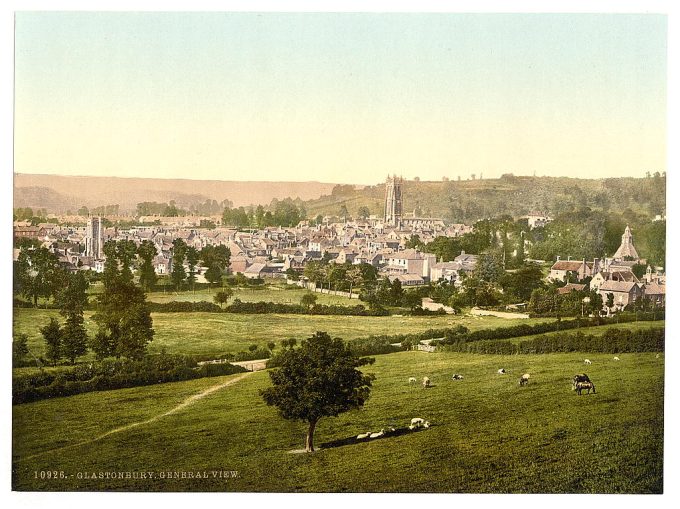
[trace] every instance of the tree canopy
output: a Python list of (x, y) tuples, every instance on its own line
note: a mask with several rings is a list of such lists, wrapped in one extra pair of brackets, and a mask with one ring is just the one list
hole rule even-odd
[(373, 375), (363, 373), (357, 368), (374, 362), (373, 358), (359, 358), (340, 338), (332, 338), (325, 332), (318, 332), (309, 338), (302, 341), (299, 348), (289, 347), (278, 352), (276, 359), (278, 367), (269, 372), (272, 386), (260, 391), (261, 396), (268, 405), (276, 406), (281, 416), (286, 419), (304, 421), (309, 425), (304, 449), (309, 452), (314, 450), (313, 437), (316, 425), (322, 417), (332, 417), (364, 405), (369, 396)]

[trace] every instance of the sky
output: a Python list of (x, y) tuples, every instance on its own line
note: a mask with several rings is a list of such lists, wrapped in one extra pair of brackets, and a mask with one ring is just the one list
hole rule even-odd
[(492, 178), (505, 173), (593, 178), (644, 175), (646, 171), (666, 171), (666, 16), (653, 14), (243, 13), (17, 12), (15, 20), (14, 171), (20, 173), (240, 180), (309, 180), (363, 184), (376, 184), (392, 173), (423, 180), (477, 176)]

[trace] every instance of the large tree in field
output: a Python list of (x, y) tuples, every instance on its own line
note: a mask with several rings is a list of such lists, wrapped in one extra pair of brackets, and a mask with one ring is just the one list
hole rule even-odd
[(103, 246), (107, 257), (103, 275), (104, 291), (99, 297), (97, 313), (93, 317), (99, 328), (90, 345), (100, 359), (109, 356), (139, 358), (145, 354), (147, 345), (153, 338), (152, 321), (144, 292), (133, 282), (131, 272), (125, 267), (129, 257), (128, 246), (121, 246), (117, 242), (109, 241)]
[(41, 328), (40, 331), (45, 341), (46, 347), (46, 358), (51, 361), (54, 367), (62, 356), (61, 347), (62, 335), (60, 325), (56, 318), (52, 317), (47, 325)]
[(288, 348), (278, 354), (279, 367), (269, 372), (272, 386), (260, 391), (265, 402), (269, 405), (276, 406), (284, 419), (305, 421), (308, 426), (305, 447), (306, 452), (314, 451), (313, 438), (317, 423), (323, 417), (334, 417), (350, 410), (360, 408), (369, 397), (373, 375), (363, 373), (357, 368), (374, 362), (374, 358), (361, 358), (354, 354), (340, 338), (331, 338), (326, 332), (317, 332), (311, 337), (302, 341), (299, 348)]
[(153, 260), (157, 253), (156, 246), (149, 240), (143, 240), (137, 249), (137, 254), (141, 262), (139, 268), (139, 280), (140, 284), (147, 292), (152, 290), (157, 281), (157, 277), (153, 265)]
[(177, 290), (181, 290), (181, 284), (186, 278), (186, 272), (183, 264), (186, 256), (187, 246), (183, 240), (178, 238), (173, 241), (172, 267), (171, 274), (171, 279)]
[(193, 246), (189, 246), (186, 251), (186, 258), (189, 270), (187, 280), (193, 291), (196, 280), (196, 276), (197, 272), (196, 269), (199, 259), (199, 252)]
[(86, 292), (89, 284), (82, 272), (65, 275), (63, 288), (57, 293), (56, 302), (60, 308), (60, 314), (66, 318), (65, 323), (62, 329), (62, 355), (73, 364), (76, 358), (85, 354), (87, 350), (88, 337), (84, 324), (83, 312), (88, 300)]
[(59, 287), (63, 275), (63, 271), (59, 265), (58, 258), (45, 247), (41, 247), (36, 249), (22, 249), (14, 268), (15, 272), (15, 277), (19, 293), (32, 300), (36, 308), (37, 306), (39, 297), (48, 298), (52, 296)]

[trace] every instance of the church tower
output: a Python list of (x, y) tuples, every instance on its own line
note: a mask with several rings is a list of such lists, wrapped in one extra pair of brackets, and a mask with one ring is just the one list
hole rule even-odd
[(388, 177), (386, 182), (385, 201), (385, 210), (384, 219), (386, 224), (398, 227), (401, 225), (402, 215), (402, 190), (403, 178), (394, 176)]
[(638, 254), (633, 244), (633, 237), (629, 226), (627, 225), (623, 234), (621, 244), (615, 254), (613, 258), (616, 260), (624, 260), (627, 258), (637, 261), (639, 258)]
[(101, 217), (89, 217), (87, 224), (85, 238), (85, 255), (97, 259), (101, 259), (103, 255), (103, 225)]

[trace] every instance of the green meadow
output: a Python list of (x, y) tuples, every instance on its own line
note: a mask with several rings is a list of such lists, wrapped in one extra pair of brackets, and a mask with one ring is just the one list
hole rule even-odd
[[(291, 454), (304, 445), (305, 424), (280, 419), (275, 409), (265, 405), (257, 392), (269, 384), (267, 371), (89, 394), (13, 406), (13, 488), (19, 490), (244, 491), (337, 492), (582, 493), (658, 493), (662, 491), (664, 360), (651, 353), (627, 354), (615, 363), (610, 355), (586, 353), (500, 356), (447, 353), (402, 352), (377, 356), (375, 364), (363, 369), (376, 375), (371, 397), (363, 409), (320, 420), (315, 437), (318, 452)], [(577, 396), (570, 388), (570, 377), (584, 369), (582, 359), (585, 354), (594, 362), (586, 371), (597, 386), (597, 394)], [(160, 416), (193, 395), (240, 376), (235, 383), (215, 391), (169, 415)], [(353, 436), (393, 426), (398, 432), (369, 442), (357, 442)], [(433, 427), (415, 433), (404, 430), (413, 416), (429, 419)], [(95, 477), (120, 473), (150, 472), (147, 479)], [(409, 376), (430, 378), (434, 387), (427, 389), (408, 383)], [(521, 388), (517, 383), (521, 373), (531, 373), (530, 385)], [(234, 478), (213, 477), (212, 472), (238, 471)], [(103, 433), (135, 423), (143, 423), (100, 438)], [(453, 372), (465, 375), (463, 381), (451, 381)], [(496, 374), (502, 366), (509, 375)]]
[[(252, 344), (265, 345), (269, 342), (293, 337), (298, 338), (307, 337), (317, 331), (325, 331), (334, 336), (349, 340), (374, 334), (392, 334), (420, 332), (433, 328), (444, 328), (461, 324), (472, 330), (507, 326), (517, 322), (495, 317), (477, 317), (468, 315), (454, 316), (450, 315), (417, 317), (409, 316), (365, 317), (321, 315), (269, 314), (193, 313), (152, 313), (155, 337), (149, 346), (150, 353), (157, 353), (164, 349), (169, 353), (191, 354), (217, 357), (226, 353), (234, 353), (245, 350)], [(61, 318), (56, 310), (25, 308), (14, 308), (14, 333), (24, 333), (28, 335), (30, 352), (37, 357), (44, 355), (44, 341), (39, 331), (53, 317)], [(96, 333), (96, 325), (91, 318), (93, 312), (85, 312), (85, 324), (90, 334)], [(540, 323), (552, 319), (524, 319), (522, 323)], [(93, 358), (89, 353), (84, 360)]]

